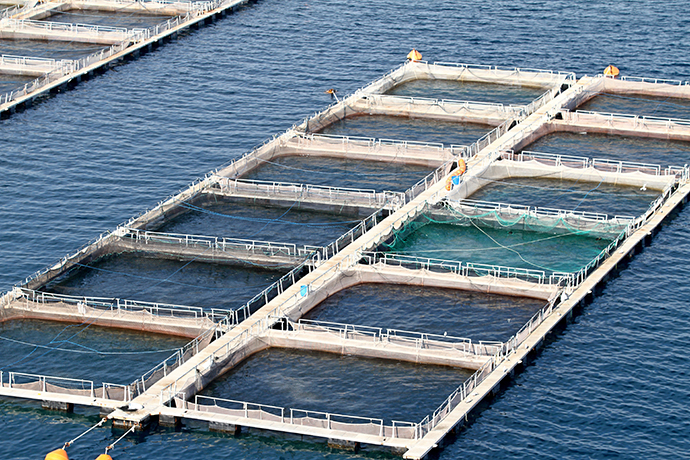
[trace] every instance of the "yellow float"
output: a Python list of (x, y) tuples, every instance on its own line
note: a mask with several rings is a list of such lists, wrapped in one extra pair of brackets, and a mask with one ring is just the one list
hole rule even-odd
[(457, 177), (459, 182), (459, 177), (465, 173), (467, 168), (466, 163), (463, 159), (459, 159), (457, 168), (450, 174), (446, 181), (446, 190), (451, 192), (453, 185), (453, 179)]
[(618, 68), (612, 65), (609, 65), (604, 71), (604, 75), (610, 77), (614, 78), (619, 75), (620, 72)]
[(65, 450), (61, 448), (50, 452), (46, 455), (45, 460), (69, 460), (69, 458)]
[(422, 59), (422, 55), (420, 52), (413, 48), (407, 55), (407, 59), (411, 61), (421, 61)]

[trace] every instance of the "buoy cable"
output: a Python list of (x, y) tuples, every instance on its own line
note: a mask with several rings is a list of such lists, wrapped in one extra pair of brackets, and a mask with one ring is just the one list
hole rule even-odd
[(133, 426), (119, 438), (111, 444), (105, 448), (105, 454), (107, 454), (109, 450), (112, 450), (116, 444), (129, 434), (135, 430), (136, 426)]
[(63, 449), (65, 449), (71, 445), (76, 441), (91, 431), (103, 425), (107, 420), (107, 418), (102, 418), (99, 422), (82, 433), (80, 435), (69, 441), (64, 444)]

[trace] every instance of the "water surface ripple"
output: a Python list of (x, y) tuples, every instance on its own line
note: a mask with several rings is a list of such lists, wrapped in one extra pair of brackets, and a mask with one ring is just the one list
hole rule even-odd
[[(616, 64), (624, 74), (688, 80), (689, 21), (686, 2), (639, 0), (624, 2), (507, 1), (477, 2), (445, 0), (416, 4), (399, 0), (373, 1), (262, 0), (214, 24), (183, 34), (170, 44), (80, 85), (76, 89), (40, 100), (34, 107), (0, 122), (0, 191), (4, 200), (0, 210), (0, 286), (3, 290), (186, 185), (195, 178), (249, 150), (254, 145), (330, 103), (323, 90), (334, 87), (346, 95), (401, 63), (412, 46), (422, 51), (425, 59), (576, 71), (579, 75), (600, 73), (607, 64)], [(441, 458), (677, 459), (689, 457), (690, 378), (686, 369), (687, 354), (690, 251), (687, 241), (690, 213), (686, 210), (657, 234), (653, 244), (635, 259), (540, 356), (461, 436), (441, 453)], [(146, 437), (125, 439), (112, 454), (122, 460), (180, 457), (212, 460), (229, 458), (344, 459), (358, 456), (304, 443), (257, 435), (228, 438), (190, 427), (178, 432), (159, 430)], [(0, 405), (0, 458), (37, 459), (95, 423), (98, 417), (91, 409), (70, 416), (44, 412), (35, 403), (1, 400)], [(93, 52), (87, 47), (1, 41), (1, 53), (65, 58)], [(660, 148), (636, 147), (628, 155), (620, 148), (619, 159), (688, 164), (688, 147), (659, 142)], [(70, 449), (70, 458), (93, 458), (116, 437), (108, 430), (96, 430)], [(543, 145), (544, 150), (579, 155), (589, 150), (598, 157), (610, 147), (582, 148), (571, 142), (560, 145)], [(574, 136), (586, 144), (595, 136)], [(15, 358), (1, 354), (2, 366)], [(427, 401), (431, 408), (442, 401)]]

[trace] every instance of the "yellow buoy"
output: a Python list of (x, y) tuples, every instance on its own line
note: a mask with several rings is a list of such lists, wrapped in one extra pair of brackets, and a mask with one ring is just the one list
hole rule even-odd
[[(453, 187), (454, 183), (453, 182), (455, 177), (459, 177), (465, 173), (467, 168), (466, 163), (463, 159), (459, 159), (457, 169), (454, 170), (446, 180), (446, 190), (451, 191)], [(459, 183), (459, 179), (456, 183)]]
[(619, 75), (620, 72), (618, 68), (612, 65), (609, 65), (604, 71), (604, 75), (607, 76), (615, 78), (615, 77)]
[(407, 59), (413, 61), (419, 61), (422, 59), (422, 55), (420, 52), (413, 48), (409, 53), (407, 56)]
[(454, 173), (453, 175), (461, 175), (465, 173), (466, 171), (466, 163), (463, 158), (458, 161), (458, 167)]
[(61, 448), (50, 452), (46, 455), (45, 460), (69, 460), (69, 458), (65, 450)]
[(113, 460), (111, 456), (107, 454), (101, 454), (95, 459), (98, 460)]

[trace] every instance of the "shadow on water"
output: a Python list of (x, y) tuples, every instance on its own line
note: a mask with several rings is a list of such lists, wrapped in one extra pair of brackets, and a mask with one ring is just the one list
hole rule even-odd
[(75, 42), (48, 41), (38, 40), (27, 40), (19, 39), (15, 40), (5, 39), (0, 39), (0, 54), (36, 57), (56, 59), (78, 59), (99, 51), (107, 47), (103, 45)]

